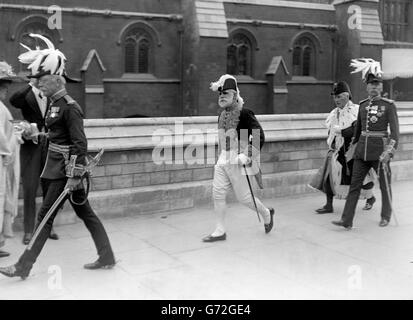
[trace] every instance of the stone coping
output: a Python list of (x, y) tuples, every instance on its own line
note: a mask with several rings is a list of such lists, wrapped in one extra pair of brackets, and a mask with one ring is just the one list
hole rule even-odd
[[(173, 141), (178, 141), (180, 146), (186, 146), (190, 144), (195, 146), (217, 144), (217, 116), (200, 116), (196, 117), (141, 118), (97, 119), (85, 119), (85, 130), (88, 138), (90, 151), (96, 151), (102, 148), (108, 151), (114, 151), (144, 149), (152, 149), (156, 146), (172, 147), (178, 144)], [(327, 138), (327, 130), (323, 125), (328, 113), (316, 113), (314, 114), (259, 115), (257, 117), (264, 129), (267, 142), (298, 140), (323, 139)], [(399, 111), (400, 134), (413, 134), (413, 111)], [(182, 132), (177, 134), (174, 132)]]

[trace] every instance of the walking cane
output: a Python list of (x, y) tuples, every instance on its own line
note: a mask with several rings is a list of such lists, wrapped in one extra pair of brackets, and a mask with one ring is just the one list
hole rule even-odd
[(254, 194), (252, 188), (247, 171), (246, 167), (247, 166), (243, 165), (246, 177), (249, 187), (250, 191), (253, 201), (256, 211), (259, 222), (261, 222), (257, 207)]
[(386, 189), (389, 200), (390, 207), (392, 214), (393, 212), (394, 219), (396, 226), (400, 226), (399, 225), (392, 203), (392, 198), (390, 193), (388, 177), (388, 164), (383, 161), (380, 161), (381, 164), (383, 169), (385, 182)]

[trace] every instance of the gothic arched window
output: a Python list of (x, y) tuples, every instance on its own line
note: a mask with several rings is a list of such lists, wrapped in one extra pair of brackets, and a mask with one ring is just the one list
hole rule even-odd
[(125, 73), (149, 73), (150, 67), (150, 55), (152, 47), (152, 41), (150, 35), (146, 31), (139, 28), (135, 28), (128, 31), (124, 39), (124, 59), (125, 63), (124, 68)]
[(313, 41), (309, 38), (304, 36), (299, 38), (294, 44), (293, 49), (293, 76), (314, 76), (316, 72), (315, 68), (317, 67), (315, 63), (316, 59), (315, 55), (316, 53), (315, 47)]
[(242, 33), (237, 33), (231, 37), (227, 47), (227, 73), (234, 75), (252, 75), (252, 47), (251, 42), (247, 36)]

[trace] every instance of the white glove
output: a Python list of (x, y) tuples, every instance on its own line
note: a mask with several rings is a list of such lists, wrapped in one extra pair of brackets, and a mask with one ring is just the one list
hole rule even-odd
[(338, 125), (334, 125), (336, 126), (333, 126), (332, 130), (334, 134), (339, 135), (337, 134), (341, 134), (341, 130), (342, 131), (340, 126)]
[(5, 155), (3, 159), (3, 163), (5, 166), (9, 166), (9, 165), (13, 164), (15, 159), (13, 154), (9, 155)]
[(238, 163), (242, 165), (246, 165), (250, 163), (251, 161), (251, 159), (244, 154), (242, 153), (241, 153), (237, 156), (238, 162)]
[(65, 188), (69, 188), (71, 192), (79, 189), (82, 187), (81, 184), (81, 179), (76, 177), (77, 178), (68, 178)]

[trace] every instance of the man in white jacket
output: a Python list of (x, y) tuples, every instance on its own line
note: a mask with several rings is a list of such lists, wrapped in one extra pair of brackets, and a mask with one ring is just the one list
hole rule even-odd
[[(347, 196), (351, 179), (353, 160), (346, 157), (354, 132), (359, 109), (358, 105), (352, 102), (350, 88), (346, 82), (342, 81), (335, 84), (331, 93), (334, 97), (335, 107), (330, 113), (325, 122), (328, 132), (327, 142), (329, 149), (326, 157), (323, 181), (320, 190), (326, 194), (326, 204), (322, 207), (316, 210), (317, 214), (333, 213), (333, 198), (345, 199)], [(367, 199), (363, 210), (370, 210), (376, 200), (373, 194), (372, 190), (374, 186), (374, 176), (370, 173), (366, 178), (363, 184), (361, 197)]]

